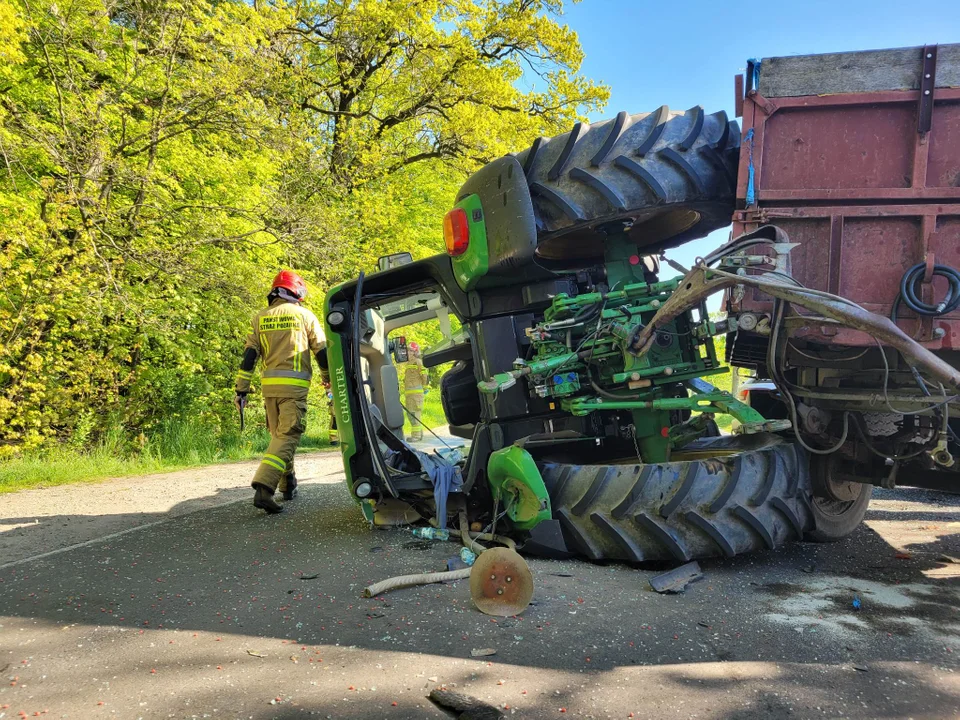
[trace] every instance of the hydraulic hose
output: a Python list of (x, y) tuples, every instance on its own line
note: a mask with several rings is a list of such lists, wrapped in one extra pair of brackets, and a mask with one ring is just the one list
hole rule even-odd
[(465, 579), (470, 577), (471, 567), (460, 570), (444, 572), (418, 574), (395, 577), (384, 580), (366, 587), (362, 593), (362, 597), (367, 598), (373, 597), (395, 589), (413, 586)]
[(935, 265), (932, 274), (946, 279), (948, 284), (947, 294), (940, 302), (935, 305), (924, 302), (920, 298), (920, 288), (926, 267), (926, 263), (920, 263), (913, 266), (905, 272), (901, 280), (899, 293), (891, 309), (891, 320), (896, 321), (901, 303), (920, 316), (935, 317), (946, 314), (960, 307), (960, 272), (947, 265)]
[[(459, 570), (444, 572), (415, 574), (389, 578), (366, 587), (362, 592), (362, 597), (369, 598), (400, 588), (464, 579), (469, 578), (472, 567)], [(461, 526), (459, 530), (451, 530), (451, 537), (460, 535), (464, 546), (479, 554), (488, 548), (476, 544), (476, 540), (499, 543), (512, 550), (516, 551), (516, 543), (510, 538), (489, 533), (475, 534), (470, 533), (465, 510), (460, 512), (460, 522)]]

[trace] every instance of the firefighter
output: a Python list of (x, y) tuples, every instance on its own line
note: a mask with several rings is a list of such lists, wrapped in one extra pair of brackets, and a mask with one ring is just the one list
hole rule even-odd
[(267, 298), (268, 307), (254, 314), (237, 378), (235, 403), (240, 410), (245, 405), (258, 357), (263, 361), (261, 384), (271, 441), (252, 480), (255, 506), (269, 513), (280, 513), (284, 508), (273, 499), (278, 487), (286, 502), (297, 496), (297, 482), (294, 470), (294, 454), (305, 428), (307, 397), (312, 375), (311, 357), (315, 357), (321, 369), (321, 375), (327, 383), (325, 338), (321, 325), (315, 315), (301, 304), (308, 292), (304, 280), (293, 271), (283, 270), (275, 278)]
[(408, 347), (409, 353), (409, 359), (404, 370), (404, 384), (405, 406), (409, 414), (412, 428), (410, 440), (415, 441), (423, 440), (422, 410), (424, 402), (425, 385), (428, 381), (428, 376), (423, 366), (419, 345), (415, 342), (410, 342)]

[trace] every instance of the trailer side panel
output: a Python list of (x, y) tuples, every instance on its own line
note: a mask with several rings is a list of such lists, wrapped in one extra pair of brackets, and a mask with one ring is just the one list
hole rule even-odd
[[(758, 88), (744, 98), (743, 137), (734, 230), (736, 235), (775, 222), (801, 245), (791, 253), (792, 272), (804, 285), (840, 294), (879, 314), (889, 314), (905, 270), (921, 262), (960, 266), (960, 87), (960, 59), (960, 45), (762, 60)], [(960, 349), (960, 312), (937, 318), (920, 318), (903, 308), (898, 325), (932, 349)], [(860, 346), (874, 343), (865, 333), (833, 327), (813, 327), (801, 332), (827, 343)], [(730, 310), (769, 312), (769, 299), (750, 292)], [(941, 277), (923, 286), (923, 299), (943, 298), (946, 288)]]

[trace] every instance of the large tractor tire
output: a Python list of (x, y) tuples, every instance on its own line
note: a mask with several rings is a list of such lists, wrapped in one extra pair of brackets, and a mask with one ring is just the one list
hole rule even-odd
[(603, 256), (602, 238), (613, 229), (624, 228), (643, 251), (653, 254), (729, 225), (734, 210), (740, 139), (739, 126), (722, 112), (707, 115), (700, 106), (683, 113), (672, 113), (665, 105), (653, 113), (632, 115), (620, 111), (615, 119), (597, 124), (577, 123), (569, 133), (548, 139), (540, 138), (516, 157), (524, 170), (533, 200), (539, 241), (536, 252), (542, 261), (573, 268)]
[[(776, 442), (768, 447), (727, 457), (657, 464), (605, 465), (541, 464), (541, 472), (552, 501), (555, 540), (560, 534), (565, 548), (554, 547), (593, 560), (621, 560), (635, 562), (683, 562), (695, 558), (733, 555), (763, 549), (771, 549), (816, 530), (810, 475), (806, 454), (790, 443)], [(535, 531), (532, 546), (539, 544)]]

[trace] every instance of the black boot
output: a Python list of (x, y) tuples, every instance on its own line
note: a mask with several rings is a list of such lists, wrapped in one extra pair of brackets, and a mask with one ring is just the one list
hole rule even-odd
[(261, 484), (255, 484), (254, 506), (265, 511), (269, 514), (281, 513), (284, 508), (273, 499), (273, 491)]
[(298, 495), (297, 486), (297, 479), (292, 473), (287, 477), (286, 488), (282, 494), (284, 501), (289, 501), (294, 499)]

